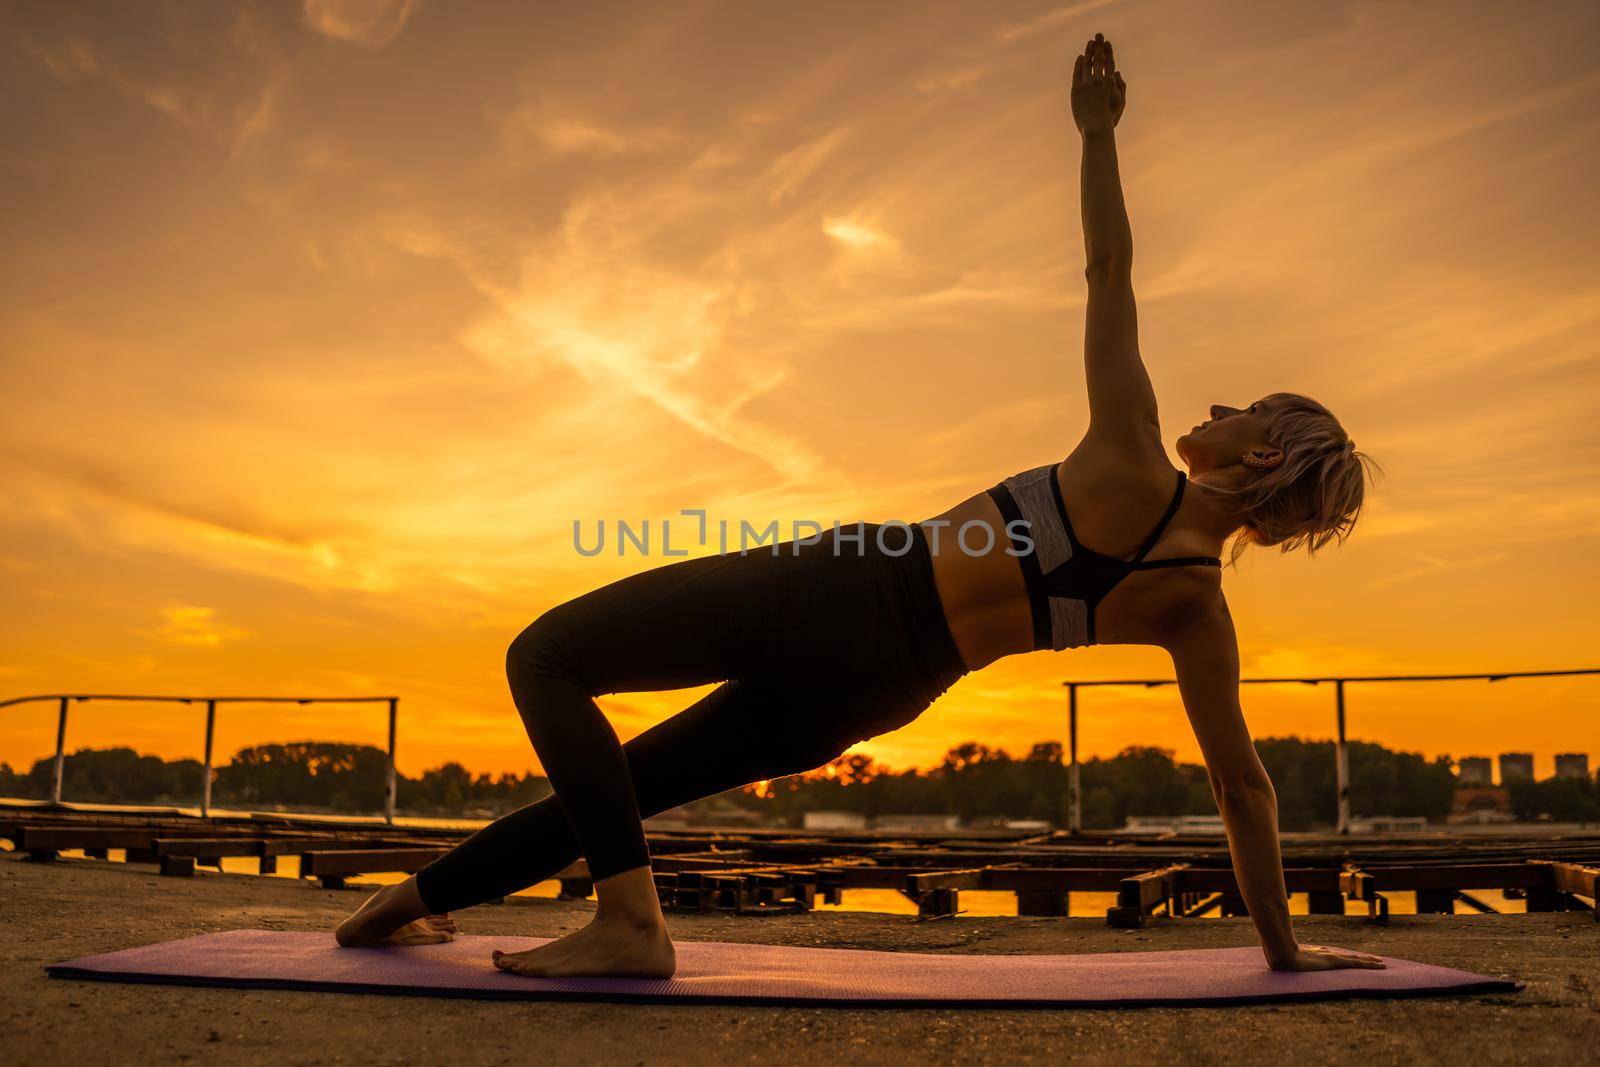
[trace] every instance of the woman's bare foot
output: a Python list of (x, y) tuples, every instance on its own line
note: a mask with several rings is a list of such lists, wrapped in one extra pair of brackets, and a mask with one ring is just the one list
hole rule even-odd
[(645, 866), (597, 881), (596, 889), (599, 905), (594, 920), (583, 929), (535, 949), (509, 954), (495, 950), (491, 956), (497, 968), (532, 977), (605, 976), (668, 978), (675, 972), (675, 954), (663, 917), (650, 868)]
[(454, 920), (447, 915), (426, 917), (410, 922), (387, 934), (363, 938), (358, 934), (347, 939), (336, 934), (336, 938), (343, 947), (409, 946), (447, 942), (452, 940), (457, 929)]
[(494, 949), (492, 958), (496, 968), (533, 977), (602, 976), (668, 978), (675, 972), (675, 952), (665, 926), (641, 926), (627, 920), (607, 919), (597, 914), (596, 918), (583, 929), (535, 949), (509, 954)]
[(405, 946), (438, 943), (452, 940), (457, 928), (449, 914), (429, 915), (416, 888), (414, 877), (404, 882), (382, 887), (364, 902), (360, 908), (340, 924), (335, 933), (336, 940), (343, 947)]

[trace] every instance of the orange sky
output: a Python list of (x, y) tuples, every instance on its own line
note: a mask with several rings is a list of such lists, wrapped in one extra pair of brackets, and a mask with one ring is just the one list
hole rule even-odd
[[(1097, 29), (1113, 39), (1131, 92), (1119, 144), (1136, 245), (1142, 345), (1171, 445), (1208, 407), (1289, 389), (1322, 399), (1385, 470), (1353, 539), (1313, 560), (1259, 553), (1225, 576), (1247, 675), (1539, 669), (1597, 665), (1600, 507), (1600, 225), (1591, 181), (1600, 165), (1600, 9), (1592, 4), (1389, 4), (979, 3), (554, 5), (310, 0), (295, 5), (12, 5), (0, 10), (0, 217), (6, 227), (0, 289), (0, 695), (84, 690), (401, 694), (401, 768), (412, 773), (450, 758), (492, 772), (534, 766), (502, 676), (505, 644), (547, 606), (660, 560), (576, 555), (571, 520), (661, 519), (693, 506), (734, 521), (924, 518), (1012, 472), (1065, 456), (1085, 428), (1077, 148), (1064, 86), (1073, 53)], [(1436, 755), (1532, 750), (1544, 775), (1555, 751), (1600, 751), (1600, 679), (1353, 687), (1351, 735)], [(1063, 677), (1172, 676), (1160, 649), (1111, 647), (1012, 658), (961, 682), (915, 724), (865, 747), (892, 764), (926, 764), (968, 737), (1015, 748), (1063, 734)], [(1082, 737), (1090, 754), (1151, 742), (1197, 759), (1174, 689), (1088, 691)], [(94, 704), (74, 711), (70, 742), (198, 756), (198, 711)], [(294, 737), (382, 741), (377, 710), (227, 710), (217, 749)], [(1248, 686), (1244, 706), (1257, 734), (1330, 733), (1332, 691)], [(0, 711), (0, 759), (24, 766), (53, 747), (54, 710)], [(699, 690), (603, 700), (624, 737), (690, 702)]]

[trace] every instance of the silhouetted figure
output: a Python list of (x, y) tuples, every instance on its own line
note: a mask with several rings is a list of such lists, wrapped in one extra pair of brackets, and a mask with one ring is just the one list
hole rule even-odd
[[(341, 944), (414, 943), (450, 938), (452, 911), (512, 893), (548, 878), (582, 855), (596, 881), (598, 910), (589, 927), (548, 945), (495, 959), (500, 967), (531, 975), (671, 975), (675, 960), (652, 880), (641, 817), (745, 784), (815, 769), (858, 742), (911, 722), (961, 676), (1007, 655), (1101, 644), (1148, 644), (1168, 650), (1227, 830), (1239, 886), (1272, 968), (1295, 970), (1382, 966), (1375, 956), (1296, 944), (1288, 911), (1272, 786), (1251, 742), (1240, 707), (1237, 641), (1221, 585), (1221, 548), (1233, 537), (1233, 560), (1250, 544), (1315, 550), (1352, 529), (1364, 496), (1363, 467), (1347, 434), (1326, 407), (1297, 393), (1273, 393), (1242, 408), (1218, 404), (1175, 445), (1188, 470), (1175, 469), (1166, 457), (1153, 389), (1138, 351), (1129, 226), (1120, 185), (1114, 136), (1126, 95), (1109, 43), (1097, 35), (1073, 65), (1070, 107), (1083, 140), (1081, 191), (1088, 291), (1085, 356), (1091, 417), (1088, 431), (1066, 459), (1017, 474), (920, 524), (848, 527), (817, 540), (676, 562), (623, 579), (549, 610), (513, 641), (506, 662), (511, 691), (555, 795), (498, 819), (400, 885), (383, 888), (339, 928)], [(593, 698), (599, 694), (681, 688), (722, 682), (696, 704), (622, 745)]]

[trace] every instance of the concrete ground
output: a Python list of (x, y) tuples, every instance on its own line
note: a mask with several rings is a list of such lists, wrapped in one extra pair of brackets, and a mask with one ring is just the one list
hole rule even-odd
[[(364, 897), (361, 890), (327, 891), (289, 880), (208, 872), (194, 879), (160, 879), (150, 867), (81, 860), (37, 865), (0, 853), (0, 1063), (89, 1065), (102, 1063), (467, 1064), (806, 1062), (1180, 1062), (1184, 1064), (1592, 1062), (1600, 1041), (1600, 926), (1589, 913), (1491, 916), (1398, 916), (1384, 929), (1354, 917), (1301, 917), (1300, 938), (1522, 980), (1523, 992), (1481, 996), (1186, 1009), (1008, 1010), (701, 1007), (555, 1002), (504, 1003), (391, 996), (189, 988), (48, 979), (43, 964), (205, 932), (239, 928), (328, 929)], [(1166, 920), (1141, 931), (1117, 931), (1094, 919), (968, 917), (919, 923), (903, 916), (834, 912), (761, 918), (669, 915), (675, 937), (891, 950), (986, 953), (1131, 951), (1252, 944), (1247, 919)], [(464, 932), (554, 936), (584, 924), (593, 903), (517, 898), (458, 914)]]

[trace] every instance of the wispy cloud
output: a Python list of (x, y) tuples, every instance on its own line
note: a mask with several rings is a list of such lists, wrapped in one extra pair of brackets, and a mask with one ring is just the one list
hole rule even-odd
[(995, 40), (1002, 44), (1009, 44), (1046, 33), (1058, 33), (1070, 24), (1075, 24), (1082, 16), (1118, 5), (1122, 0), (1078, 0), (1078, 2), (1060, 5), (1032, 18), (1005, 24), (994, 31)]
[[(85, 81), (103, 83), (127, 99), (163, 115), (201, 139), (225, 145), (230, 155), (237, 155), (269, 129), (275, 113), (276, 99), (290, 68), (275, 60), (258, 67), (241, 67), (227, 80), (209, 84), (169, 72), (168, 56), (141, 56), (141, 62), (133, 66), (88, 38), (72, 36), (50, 43), (24, 36), (23, 43), (28, 52), (57, 80), (68, 84)], [(249, 53), (261, 47), (258, 38), (246, 33), (235, 37), (236, 46)], [(249, 25), (249, 15), (241, 11), (238, 25)]]
[(1463, 558), (1452, 559), (1443, 557), (1418, 554), (1414, 557), (1422, 562), (1423, 566), (1381, 576), (1368, 583), (1370, 589), (1383, 589), (1397, 584), (1422, 578), (1434, 578), (1447, 573), (1478, 567), (1506, 559), (1510, 553), (1504, 552), (1490, 552)]
[(312, 29), (327, 36), (366, 48), (377, 49), (386, 46), (398, 37), (411, 17), (420, 6), (421, 0), (305, 0), (303, 14), (306, 24)]
[(161, 623), (152, 629), (140, 630), (140, 634), (168, 644), (191, 647), (212, 648), (250, 636), (249, 631), (226, 622), (218, 617), (215, 609), (196, 605), (172, 605), (160, 609)]
[(397, 231), (392, 239), (411, 250), (442, 255), (496, 304), (496, 315), (472, 325), (461, 337), (467, 345), (497, 365), (517, 374), (557, 361), (582, 374), (594, 390), (642, 397), (696, 432), (768, 464), (786, 478), (805, 478), (818, 461), (803, 442), (742, 417), (741, 408), (782, 382), (785, 370), (720, 353), (738, 310), (738, 281), (720, 276), (693, 278), (634, 254), (653, 224), (649, 205), (608, 199), (576, 204), (549, 245), (525, 257), (518, 276), (507, 285), (482, 273), (441, 238)]
[(500, 150), (526, 166), (546, 165), (551, 159), (569, 156), (603, 158), (655, 153), (682, 146), (686, 139), (685, 133), (663, 125), (633, 123), (623, 119), (585, 115), (579, 101), (559, 98), (546, 89), (538, 88), (505, 116), (500, 125)]

